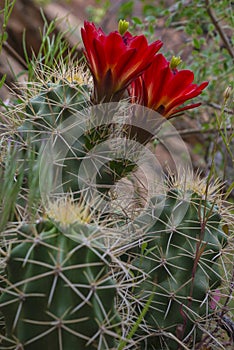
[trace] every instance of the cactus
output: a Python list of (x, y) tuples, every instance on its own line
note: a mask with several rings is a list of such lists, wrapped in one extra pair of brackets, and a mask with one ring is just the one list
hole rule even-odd
[[(7, 256), (6, 265), (6, 273), (8, 277), (6, 285), (0, 298), (0, 307), (5, 319), (6, 327), (6, 335), (2, 344), (7, 347), (15, 343), (15, 348), (27, 350), (48, 349), (52, 350), (93, 349), (114, 349), (119, 323), (119, 317), (115, 309), (116, 284), (110, 273), (111, 256), (104, 244), (103, 235), (97, 225), (93, 225), (86, 222), (89, 218), (87, 211), (77, 210), (67, 202), (65, 209), (61, 209), (61, 205), (53, 207), (52, 213), (59, 212), (63, 222), (59, 225), (67, 225), (65, 230), (58, 227), (49, 218), (37, 224), (29, 225), (23, 225), (18, 232), (18, 239)], [(77, 212), (74, 218), (70, 215), (72, 210)], [(67, 210), (68, 216), (61, 214)], [(79, 223), (77, 216), (82, 218)], [(72, 220), (76, 221), (69, 224)]]
[[(39, 85), (38, 91), (27, 101), (26, 98), (23, 124), (18, 129), (19, 140), (23, 140), (23, 147), (34, 149), (35, 152), (39, 152), (43, 148), (50, 138), (52, 132), (58, 128), (63, 122), (83, 108), (88, 105), (88, 88), (87, 84), (72, 83), (64, 78), (54, 83), (50, 82)], [(69, 178), (64, 179), (65, 183), (72, 182), (71, 176), (68, 175)], [(70, 187), (74, 187), (74, 191), (76, 189), (75, 185), (70, 184)], [(70, 163), (74, 163), (73, 159)], [(70, 167), (75, 165), (73, 164)]]
[[(0, 312), (5, 326), (1, 327), (1, 345), (3, 349), (42, 350), (87, 350), (170, 349), (193, 348), (202, 339), (204, 323), (215, 314), (210, 306), (212, 295), (221, 284), (220, 258), (228, 242), (223, 223), (223, 216), (216, 198), (218, 187), (206, 187), (205, 182), (195, 179), (187, 180), (184, 174), (179, 174), (176, 181), (169, 182), (163, 194), (153, 195), (147, 209), (143, 209), (149, 195), (145, 193), (144, 183), (139, 184), (139, 192), (135, 191), (131, 198), (123, 181), (124, 195), (122, 198), (109, 189), (121, 179), (132, 181), (131, 176), (144, 156), (149, 164), (153, 158), (147, 158), (148, 153), (141, 152), (166, 120), (182, 111), (199, 106), (195, 103), (181, 107), (181, 103), (199, 95), (208, 83), (192, 84), (194, 74), (188, 70), (178, 70), (176, 66), (179, 61), (174, 58), (171, 63), (161, 54), (154, 55), (162, 45), (159, 41), (149, 44), (144, 36), (133, 36), (126, 30), (128, 26), (124, 21), (120, 27), (120, 32), (114, 32), (108, 36), (93, 24), (86, 22), (82, 32), (85, 48), (85, 54), (93, 79), (91, 86), (88, 74), (83, 71), (75, 76), (67, 74), (39, 83), (33, 92), (15, 112), (19, 114), (22, 123), (17, 129), (15, 153), (1, 164), (0, 175), (4, 180), (4, 188), (0, 193), (0, 209), (3, 213), (0, 227), (6, 229), (0, 238), (1, 268), (1, 279)], [(93, 183), (97, 194), (106, 200), (104, 208), (100, 204), (92, 191)], [(154, 182), (154, 175), (148, 191), (162, 188)], [(158, 169), (147, 163), (150, 174)], [(12, 221), (8, 230), (8, 220)]]
[(166, 349), (175, 350), (180, 348), (179, 344), (187, 344), (194, 348), (194, 344), (202, 338), (202, 324), (213, 314), (209, 304), (212, 293), (221, 285), (221, 274), (219, 264), (219, 258), (227, 242), (227, 237), (223, 230), (222, 218), (217, 205), (212, 201), (204, 197), (206, 193), (202, 194), (192, 188), (183, 190), (176, 188), (174, 183), (165, 196), (160, 196), (151, 199), (150, 210), (136, 219), (133, 226), (146, 232), (137, 242), (137, 246), (129, 251), (131, 257), (131, 262), (136, 269), (139, 276), (139, 270), (143, 271), (145, 276), (144, 280), (139, 286), (132, 289), (133, 307), (139, 312), (153, 293), (153, 297), (142, 328), (138, 333), (145, 336), (146, 340), (142, 341), (142, 349), (147, 345), (147, 349)]
[[(65, 78), (58, 80), (60, 81), (44, 83), (32, 97), (25, 101), (24, 121), (18, 129), (18, 139), (23, 141), (23, 148), (31, 147), (36, 153), (42, 150), (55, 133), (54, 138), (58, 140), (56, 145), (61, 142), (61, 147), (68, 149), (65, 156), (62, 160), (58, 151), (59, 162), (63, 168), (62, 181), (62, 190), (66, 193), (70, 191), (78, 194), (80, 190), (85, 190), (79, 186), (88, 187), (79, 175), (79, 170), (83, 161), (86, 160), (87, 169), (83, 169), (84, 174), (95, 172), (95, 165), (89, 160), (88, 153), (100, 144), (111, 139), (113, 135), (113, 122), (114, 116), (118, 115), (120, 108), (121, 110), (123, 105), (113, 104), (109, 110), (108, 105), (92, 107), (89, 94), (89, 86), (87, 83), (78, 81), (70, 82)], [(106, 143), (105, 148), (97, 155), (102, 158), (104, 163), (98, 171), (94, 181), (98, 190), (106, 195), (112, 185), (117, 181), (133, 170), (134, 164), (130, 161), (116, 157), (118, 147)], [(52, 160), (58, 165), (57, 158)], [(79, 137), (76, 137), (77, 133), (81, 133)], [(70, 132), (70, 139), (66, 140), (69, 135)], [(109, 161), (108, 156), (113, 157)], [(122, 133), (119, 131), (115, 130), (116, 133)], [(50, 153), (55, 151), (50, 149)]]

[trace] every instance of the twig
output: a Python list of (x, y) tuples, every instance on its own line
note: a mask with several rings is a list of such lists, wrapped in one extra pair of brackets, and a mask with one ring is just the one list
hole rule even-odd
[(216, 17), (214, 13), (211, 8), (211, 6), (209, 0), (205, 0), (205, 1), (207, 12), (211, 20), (219, 34), (224, 44), (224, 45), (232, 58), (234, 61), (234, 52), (232, 48), (228, 38), (223, 29), (220, 25), (219, 22)]
[[(181, 136), (186, 136), (196, 134), (218, 133), (220, 130), (223, 131), (231, 131), (234, 129), (231, 127), (227, 128), (223, 128), (217, 129), (218, 128), (207, 129), (203, 129), (197, 128), (191, 129), (179, 130), (176, 132), (166, 133), (164, 136), (163, 134), (163, 138), (171, 137), (175, 136), (179, 134)], [(155, 139), (157, 139), (157, 135), (156, 134)]]
[(222, 108), (224, 107), (220, 105), (213, 102), (209, 102), (210, 103), (206, 103), (208, 104), (206, 105), (214, 108), (218, 110), (221, 110), (226, 113), (231, 115), (234, 114), (234, 111), (232, 109), (228, 108)]

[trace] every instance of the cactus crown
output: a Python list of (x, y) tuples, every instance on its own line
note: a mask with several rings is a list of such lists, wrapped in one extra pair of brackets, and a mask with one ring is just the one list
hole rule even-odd
[(84, 203), (80, 202), (81, 203), (74, 202), (74, 200), (71, 196), (67, 196), (64, 198), (60, 198), (53, 202), (50, 202), (46, 211), (48, 217), (57, 222), (64, 227), (66, 227), (77, 222), (83, 224), (90, 223), (92, 215), (90, 213), (90, 209), (88, 205)]

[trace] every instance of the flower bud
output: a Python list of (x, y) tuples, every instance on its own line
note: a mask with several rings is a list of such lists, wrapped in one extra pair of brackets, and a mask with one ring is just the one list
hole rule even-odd
[(125, 20), (119, 20), (118, 26), (118, 30), (121, 35), (124, 35), (128, 29), (129, 27), (129, 22), (128, 22)]
[(176, 69), (178, 65), (182, 62), (182, 60), (179, 55), (178, 57), (174, 56), (173, 56), (170, 62), (170, 68), (172, 69)]
[(229, 98), (231, 95), (232, 91), (232, 87), (229, 85), (225, 90), (223, 94), (224, 99), (225, 103)]

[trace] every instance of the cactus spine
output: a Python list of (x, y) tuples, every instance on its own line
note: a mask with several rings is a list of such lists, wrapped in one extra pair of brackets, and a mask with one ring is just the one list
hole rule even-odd
[(115, 309), (116, 284), (110, 273), (110, 266), (111, 258), (104, 244), (104, 238), (99, 228), (95, 225), (77, 222), (67, 226), (65, 230), (61, 230), (50, 220), (48, 219), (38, 224), (22, 226), (19, 232), (19, 243), (13, 245), (6, 262), (7, 282), (0, 299), (1, 308), (6, 324), (6, 335), (3, 343), (6, 347), (14, 345), (16, 349), (33, 350), (41, 349), (60, 350), (85, 349), (114, 349), (119, 325), (119, 317)]
[[(206, 195), (210, 190), (173, 183), (167, 187), (165, 196), (157, 195), (152, 198), (148, 209), (137, 217), (143, 206), (133, 201), (127, 208), (119, 198), (114, 202), (109, 188), (130, 173), (140, 164), (138, 156), (143, 157), (141, 151), (154, 136), (165, 120), (186, 109), (195, 108), (197, 103), (177, 109), (179, 105), (196, 96), (207, 86), (207, 81), (199, 85), (193, 84), (193, 73), (185, 69), (182, 74), (164, 58), (155, 54), (161, 43), (148, 45), (145, 37), (133, 36), (121, 27), (121, 36), (115, 31), (107, 38), (102, 30), (97, 30), (93, 24), (86, 23), (83, 29), (88, 63), (95, 84), (90, 91), (89, 80), (79, 77), (72, 81), (71, 77), (63, 76), (40, 85), (35, 94), (27, 99), (24, 111), (24, 121), (18, 129), (16, 148), (21, 140), (22, 167), (10, 167), (9, 180), (4, 183), (8, 196), (0, 192), (0, 209), (7, 203), (8, 208), (0, 225), (5, 226), (8, 219), (13, 217), (13, 238), (1, 237), (3, 244), (0, 252), (4, 257), (5, 270), (1, 278), (0, 312), (4, 319), (5, 327), (2, 331), (2, 349), (29, 350), (125, 350), (129, 349), (176, 350), (185, 347), (193, 349), (202, 336), (204, 322), (214, 314), (210, 307), (211, 294), (221, 285), (221, 273), (219, 269), (219, 259), (228, 240), (222, 228), (222, 216), (214, 200)], [(89, 191), (94, 183), (101, 198), (106, 200), (103, 212), (96, 200), (88, 204), (92, 215), (83, 206), (81, 199), (90, 200)], [(125, 64), (113, 61), (111, 43), (119, 44)], [(149, 81), (149, 91), (147, 91), (147, 80), (152, 77), (144, 71), (151, 67), (158, 68), (159, 81)], [(58, 197), (67, 198), (68, 192), (75, 201), (72, 205), (69, 201), (59, 202)], [(153, 109), (147, 111), (134, 104), (134, 100)], [(62, 175), (60, 184), (55, 183), (58, 168)], [(15, 181), (17, 170), (20, 174), (17, 186), (10, 186)], [(14, 198), (18, 196), (16, 206), (9, 198), (11, 193)], [(56, 191), (51, 191), (47, 183), (54, 185)], [(56, 139), (62, 143), (62, 147), (57, 149)], [(140, 187), (139, 196), (144, 192), (144, 184)], [(128, 103), (122, 99), (123, 95), (129, 97)], [(51, 159), (52, 167), (46, 172)], [(23, 176), (29, 181), (25, 186)], [(156, 101), (151, 101), (151, 92)], [(63, 146), (68, 148), (63, 155)], [(49, 157), (55, 151), (55, 158)]]
[[(91, 173), (95, 170), (95, 166), (92, 161), (88, 161), (89, 157), (89, 152), (93, 152), (98, 145), (110, 140), (113, 135), (113, 118), (122, 107), (116, 103), (112, 105), (113, 110), (109, 109), (105, 106), (99, 105), (95, 107), (91, 105), (89, 93), (89, 85), (81, 82), (70, 82), (64, 78), (54, 83), (49, 82), (40, 87), (38, 92), (26, 102), (26, 107), (25, 111), (26, 119), (18, 129), (19, 139), (26, 143), (26, 148), (29, 146), (38, 152), (43, 148), (54, 135), (54, 140), (58, 140), (62, 145), (61, 147), (68, 148), (63, 160), (58, 153), (59, 162), (63, 168), (62, 179), (62, 186), (65, 193), (71, 191), (78, 194), (82, 189), (80, 186), (88, 187), (81, 178), (79, 172), (82, 163), (88, 169), (82, 169), (84, 173)], [(132, 171), (134, 164), (126, 159), (119, 159), (116, 155), (116, 146), (112, 150), (112, 146), (107, 143), (105, 149), (100, 151), (96, 158), (101, 157), (104, 163), (98, 170), (94, 181), (98, 191), (107, 194), (111, 185)], [(71, 137), (68, 142), (65, 137), (71, 132)], [(115, 129), (116, 134), (122, 131)], [(57, 159), (53, 161), (57, 164)], [(79, 133), (79, 137), (75, 136)]]
[(222, 228), (222, 220), (217, 206), (200, 194), (190, 190), (183, 191), (173, 188), (167, 192), (165, 198), (152, 198), (150, 210), (135, 221), (136, 227), (143, 229), (145, 233), (136, 247), (131, 250), (132, 264), (145, 274), (144, 280), (139, 287), (132, 288), (133, 304), (134, 309), (141, 310), (153, 293), (153, 298), (145, 318), (145, 322), (140, 333), (144, 335), (146, 339), (142, 342), (142, 349), (147, 345), (147, 349), (167, 349), (174, 350), (179, 349), (181, 343), (194, 347), (195, 343), (201, 339), (203, 323), (213, 314), (209, 306), (212, 293), (221, 283), (221, 273), (219, 267), (219, 258), (227, 242), (227, 237)]

